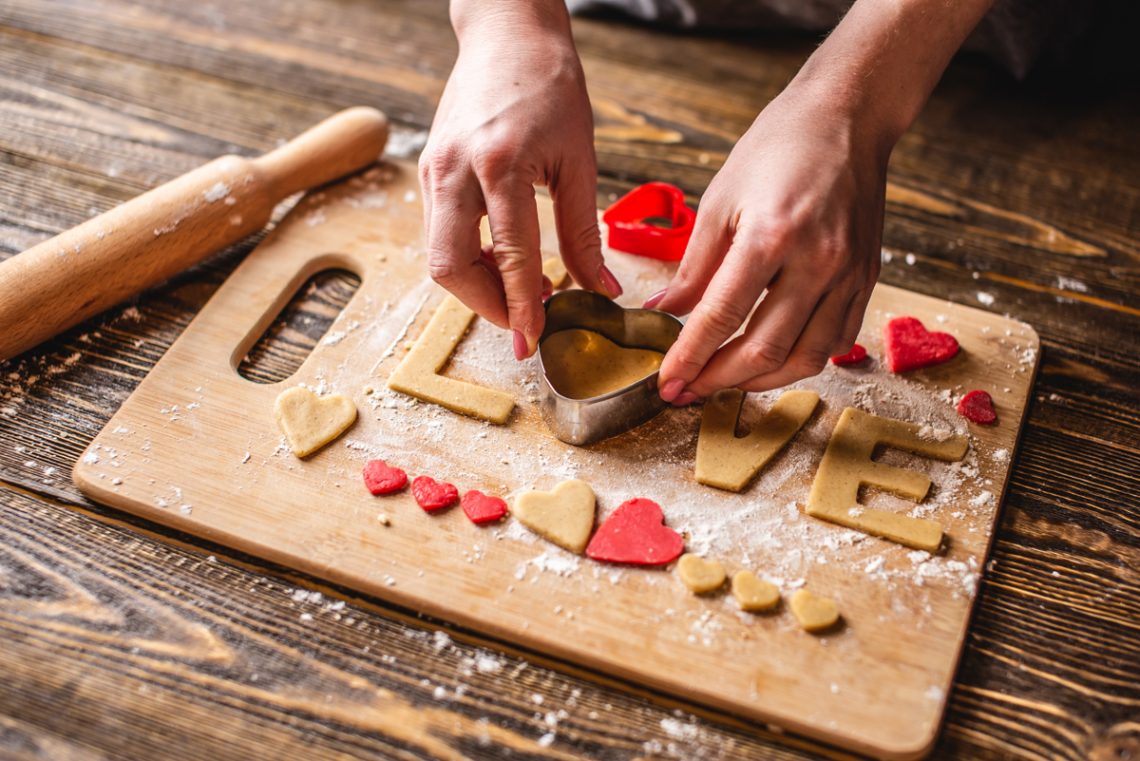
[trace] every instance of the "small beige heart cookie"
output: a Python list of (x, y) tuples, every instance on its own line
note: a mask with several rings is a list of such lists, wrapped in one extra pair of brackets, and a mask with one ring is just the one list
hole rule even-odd
[(839, 619), (839, 609), (833, 600), (815, 595), (805, 589), (800, 589), (793, 594), (790, 600), (790, 607), (796, 619), (804, 630), (810, 632), (817, 632), (827, 629), (836, 624)]
[(767, 611), (775, 607), (780, 599), (780, 593), (778, 587), (757, 577), (750, 571), (743, 570), (736, 573), (733, 577), (731, 586), (733, 594), (742, 610), (752, 612)]
[(695, 594), (701, 594), (713, 591), (723, 585), (726, 577), (725, 569), (719, 561), (713, 560), (707, 560), (695, 554), (687, 553), (678, 560), (677, 571), (683, 583)]
[(512, 512), (514, 516), (528, 528), (553, 543), (580, 555), (586, 546), (594, 523), (595, 509), (595, 496), (590, 486), (581, 480), (573, 479), (558, 484), (552, 492), (530, 491), (517, 497)]
[(346, 396), (335, 394), (321, 397), (304, 387), (297, 386), (288, 389), (280, 394), (275, 401), (275, 417), (293, 452), (299, 458), (303, 458), (317, 451), (335, 439), (356, 421), (357, 410), (353, 402)]

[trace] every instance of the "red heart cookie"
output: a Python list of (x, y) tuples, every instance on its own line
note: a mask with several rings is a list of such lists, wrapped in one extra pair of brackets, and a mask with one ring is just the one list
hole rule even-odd
[(971, 390), (958, 402), (957, 409), (962, 416), (975, 423), (982, 425), (992, 425), (998, 420), (991, 395), (983, 390)]
[(438, 482), (427, 476), (419, 476), (413, 480), (411, 489), (414, 497), (418, 504), (427, 512), (437, 511), (450, 506), (458, 500), (458, 490), (454, 485), (444, 482)]
[(461, 508), (468, 518), (475, 524), (480, 524), (500, 520), (507, 512), (507, 506), (504, 500), (497, 497), (487, 495), (477, 490), (470, 490), (461, 497)]
[(865, 360), (867, 356), (866, 348), (860, 344), (855, 343), (850, 351), (845, 354), (831, 357), (830, 361), (837, 366), (845, 366), (859, 363)]
[(597, 530), (586, 549), (587, 556), (598, 561), (639, 565), (664, 565), (674, 560), (683, 552), (684, 542), (680, 534), (664, 525), (664, 517), (660, 506), (650, 499), (635, 498), (622, 503)]
[(884, 326), (884, 352), (887, 365), (892, 372), (898, 373), (930, 366), (948, 361), (958, 353), (959, 345), (956, 339), (948, 333), (927, 331), (921, 322), (913, 317), (895, 317)]
[(407, 475), (402, 469), (388, 465), (384, 460), (370, 460), (363, 468), (363, 478), (366, 488), (374, 495), (384, 495), (396, 492), (404, 488), (407, 483)]

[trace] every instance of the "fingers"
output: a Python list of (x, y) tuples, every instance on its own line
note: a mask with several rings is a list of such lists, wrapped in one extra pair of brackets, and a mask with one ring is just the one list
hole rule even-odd
[(706, 396), (719, 389), (735, 387), (757, 376), (774, 371), (784, 365), (821, 299), (821, 288), (812, 282), (808, 275), (794, 271), (781, 274), (752, 316), (745, 332), (727, 343), (715, 353), (697, 377), (686, 386), (686, 390), (700, 396)]
[(598, 292), (612, 299), (622, 295), (623, 289), (604, 263), (601, 248), (601, 238), (597, 219), (596, 168), (591, 147), (589, 161), (573, 162), (563, 161), (558, 173), (550, 183), (561, 256), (569, 274), (581, 287)]
[(665, 401), (672, 401), (698, 377), (711, 357), (729, 337), (739, 329), (776, 273), (779, 264), (772, 256), (757, 256), (756, 250), (744, 249), (745, 236), (738, 236), (716, 272), (677, 340), (664, 359), (659, 378), (660, 394)]
[(532, 355), (536, 348), (544, 323), (542, 300), (544, 285), (541, 264), (539, 221), (533, 184), (517, 179), (503, 179), (492, 184), (484, 183), (484, 194), (493, 243), (492, 253), (501, 278), (508, 325), (515, 334), (515, 354), (520, 359)]
[(768, 371), (763, 372), (744, 382), (735, 385), (745, 391), (763, 391), (781, 387), (801, 379), (813, 376), (821, 372), (842, 341), (837, 338), (844, 329), (844, 324), (853, 299), (847, 290), (833, 290), (824, 297), (811, 315), (794, 346), (783, 361)]
[(833, 354), (842, 354), (850, 351), (857, 339), (862, 326), (863, 319), (874, 288), (874, 281), (854, 294), (850, 302), (838, 343), (833, 349)]
[(501, 327), (508, 327), (508, 312), (504, 303), (504, 289), (498, 278), (481, 259), (479, 224), (484, 208), (478, 185), (473, 175), (454, 174), (442, 175), (425, 173), (423, 180), (429, 273), (434, 281), (453, 294), (474, 311)]
[(698, 213), (692, 235), (677, 271), (665, 290), (654, 295), (645, 306), (680, 315), (689, 314), (700, 300), (728, 252), (732, 239), (730, 228), (720, 216), (709, 210), (704, 214)]

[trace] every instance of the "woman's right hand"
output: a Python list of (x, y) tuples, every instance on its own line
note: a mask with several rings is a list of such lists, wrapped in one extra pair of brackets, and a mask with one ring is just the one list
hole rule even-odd
[[(616, 298), (622, 290), (603, 262), (596, 212), (596, 161), (594, 152), (592, 114), (581, 66), (572, 42), (567, 11), (562, 0), (522, 0), (493, 6), (459, 0), (452, 3), (452, 19), (460, 45), (459, 56), (444, 91), (420, 165), (430, 277), (487, 320), (513, 331), (514, 351), (519, 360), (534, 353), (544, 325), (542, 259), (534, 185), (548, 185), (552, 195), (561, 254), (570, 275), (581, 286)], [(482, 254), (479, 227), (483, 214), (488, 215), (493, 243), (489, 257)]]

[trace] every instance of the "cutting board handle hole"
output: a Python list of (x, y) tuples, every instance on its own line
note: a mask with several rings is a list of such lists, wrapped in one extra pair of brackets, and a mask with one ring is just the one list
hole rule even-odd
[(238, 365), (237, 372), (244, 378), (253, 382), (269, 384), (283, 381), (292, 376), (321, 341), (359, 288), (362, 279), (355, 274), (338, 266), (319, 270), (303, 282), (277, 314)]

